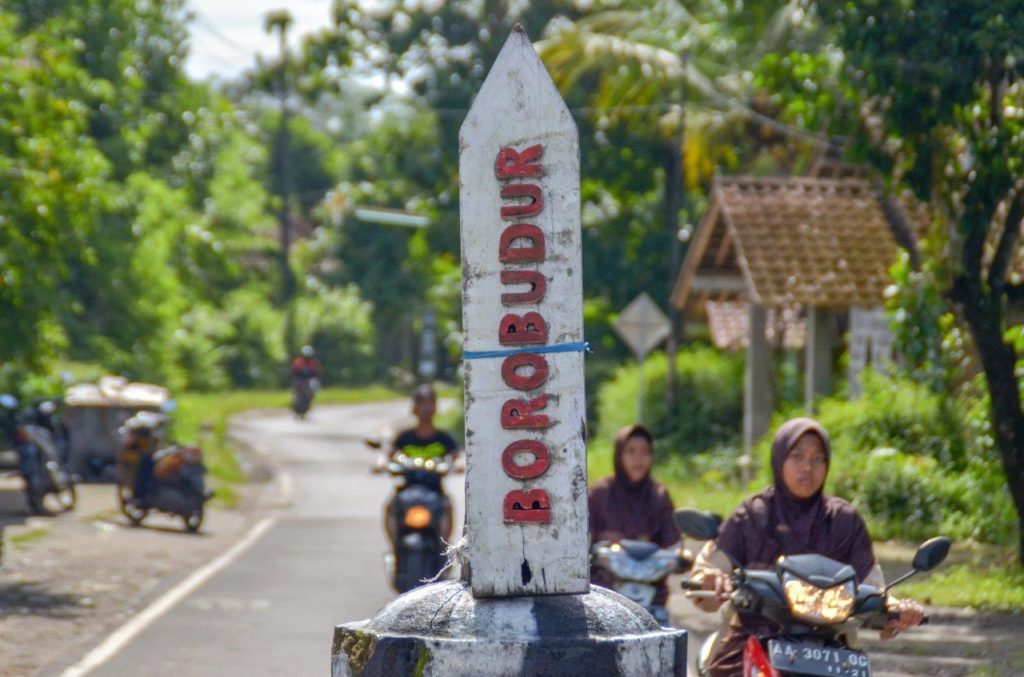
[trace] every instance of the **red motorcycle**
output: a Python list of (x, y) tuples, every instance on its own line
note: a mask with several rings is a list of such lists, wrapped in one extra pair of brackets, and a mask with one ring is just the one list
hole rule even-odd
[[(785, 675), (817, 675), (825, 677), (870, 677), (870, 660), (866, 653), (851, 646), (849, 640), (854, 620), (869, 628), (880, 629), (897, 614), (889, 610), (889, 590), (916, 573), (933, 569), (945, 559), (950, 547), (950, 539), (939, 536), (919, 546), (912, 563), (912, 570), (882, 589), (859, 582), (853, 567), (817, 554), (781, 556), (772, 570), (736, 569), (733, 574), (732, 608), (740, 615), (770, 620), (780, 629), (772, 638), (749, 637), (744, 650), (743, 677), (781, 677)], [(715, 516), (695, 510), (682, 509), (675, 513), (676, 522), (684, 534), (698, 540), (709, 540), (717, 537), (720, 520)], [(706, 674), (706, 662), (714, 651), (718, 633), (714, 633), (703, 644), (698, 661), (698, 674)], [(706, 597), (716, 593), (702, 590), (700, 584), (693, 581), (682, 581), (689, 597)]]

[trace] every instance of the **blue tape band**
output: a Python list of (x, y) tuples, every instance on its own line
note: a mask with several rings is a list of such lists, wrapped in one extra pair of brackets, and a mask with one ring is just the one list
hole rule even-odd
[(591, 352), (589, 342), (577, 342), (574, 343), (532, 347), (527, 347), (487, 351), (464, 351), (463, 356), (464, 360), (476, 359), (499, 358), (506, 357), (512, 355), (526, 353), (532, 353), (536, 354), (545, 353), (586, 352)]

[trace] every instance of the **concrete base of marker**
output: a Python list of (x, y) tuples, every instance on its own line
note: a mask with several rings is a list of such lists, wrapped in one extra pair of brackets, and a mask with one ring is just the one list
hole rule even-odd
[(474, 599), (466, 582), (446, 581), (421, 587), (399, 597), (368, 620), (336, 626), (332, 651), (332, 677), (412, 675), (439, 676), (559, 675), (563, 676), (686, 675), (686, 630), (662, 628), (644, 609), (619, 594), (595, 585), (588, 594), (486, 599)]

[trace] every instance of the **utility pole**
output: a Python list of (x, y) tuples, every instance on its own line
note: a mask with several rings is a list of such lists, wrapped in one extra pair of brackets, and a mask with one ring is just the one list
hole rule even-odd
[(682, 154), (685, 142), (685, 121), (686, 117), (688, 52), (684, 50), (681, 55), (682, 71), (678, 122), (675, 133), (669, 144), (665, 174), (666, 212), (666, 220), (670, 238), (669, 298), (668, 311), (670, 327), (666, 348), (668, 366), (667, 389), (667, 398), (670, 410), (674, 404), (677, 396), (676, 358), (679, 339), (679, 312), (671, 298), (678, 274), (681, 256), (681, 243), (679, 239), (679, 215), (682, 208), (684, 175)]
[[(287, 32), (293, 20), (287, 9), (269, 12), (265, 17), (264, 26), (266, 33), (277, 33), (280, 47), (280, 61), (277, 86), (280, 111), (280, 117), (277, 133), (275, 158), (277, 164), (279, 184), (278, 191), (280, 201), (279, 224), (281, 291), (281, 297), (284, 304), (288, 304), (295, 295), (295, 280), (289, 264), (290, 247), (292, 234), (291, 207), (290, 144), (288, 97), (290, 93), (287, 80), (289, 56), (287, 44)], [(293, 347), (288, 345), (289, 351)]]

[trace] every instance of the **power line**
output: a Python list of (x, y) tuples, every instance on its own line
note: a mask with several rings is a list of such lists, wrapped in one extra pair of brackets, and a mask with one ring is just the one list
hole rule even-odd
[(210, 20), (197, 10), (193, 9), (192, 11), (195, 23), (221, 42), (240, 54), (251, 56), (252, 50), (245, 47), (222, 33)]
[[(832, 144), (829, 137), (786, 124), (752, 109), (740, 102), (729, 98), (724, 95), (718, 95), (717, 100), (729, 111), (744, 115), (785, 135), (813, 141), (817, 143)], [(662, 113), (667, 112), (678, 104), (665, 103), (646, 105), (622, 105), (599, 107), (585, 107), (569, 108), (570, 112), (576, 117), (590, 116), (611, 113), (628, 113), (647, 112)], [(464, 115), (468, 113), (468, 108), (430, 108), (431, 111), (443, 115)]]

